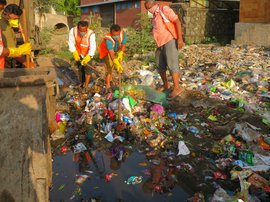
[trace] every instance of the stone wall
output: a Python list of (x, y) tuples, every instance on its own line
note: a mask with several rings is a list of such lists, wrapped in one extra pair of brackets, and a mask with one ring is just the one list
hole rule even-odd
[(64, 31), (68, 31), (70, 27), (71, 28), (68, 21), (68, 17), (63, 15), (59, 15), (47, 13), (42, 13), (44, 14), (40, 15), (37, 13), (36, 12), (35, 19), (36, 25), (42, 29), (46, 27), (55, 29), (59, 29), (62, 28), (63, 30)]
[(185, 3), (177, 3), (172, 5), (171, 4), (172, 9), (180, 16), (183, 26), (185, 40), (191, 43), (201, 42), (204, 38), (209, 37), (215, 37), (220, 42), (225, 43), (229, 43), (234, 37), (234, 27), (235, 23), (239, 21), (239, 11), (219, 10), (212, 10), (204, 8), (193, 8), (189, 7), (189, 4)]

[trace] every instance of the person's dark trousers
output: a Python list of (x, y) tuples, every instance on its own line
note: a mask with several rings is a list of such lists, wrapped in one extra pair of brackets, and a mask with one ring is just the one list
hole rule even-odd
[(83, 84), (85, 81), (85, 68), (82, 66), (80, 61), (78, 62), (77, 63), (78, 71), (78, 75), (80, 83)]

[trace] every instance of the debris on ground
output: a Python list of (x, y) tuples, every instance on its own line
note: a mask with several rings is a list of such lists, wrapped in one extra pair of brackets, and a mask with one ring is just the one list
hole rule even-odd
[[(126, 64), (127, 68), (123, 77), (123, 89), (118, 89), (119, 84), (114, 82), (113, 92), (106, 92), (103, 87), (102, 79), (93, 80), (87, 92), (83, 91), (79, 86), (71, 85), (65, 88), (58, 104), (60, 109), (56, 114), (56, 118), (59, 128), (52, 136), (54, 156), (63, 155), (71, 150), (74, 163), (78, 165), (80, 175), (74, 176), (77, 186), (84, 186), (87, 181), (103, 180), (108, 184), (115, 180), (128, 185), (141, 185), (144, 193), (160, 194), (175, 197), (173, 191), (176, 186), (180, 186), (193, 197), (188, 200), (193, 201), (269, 201), (270, 183), (270, 160), (269, 156), (270, 140), (270, 51), (259, 47), (251, 47), (203, 45), (192, 45), (184, 48), (181, 53), (184, 57), (180, 62), (182, 75), (181, 85), (186, 89), (180, 96), (170, 101), (166, 99), (169, 92), (159, 92), (154, 89), (161, 81), (156, 71), (152, 65), (146, 69), (134, 69)], [(127, 163), (135, 150), (145, 156), (145, 161), (138, 161), (130, 167), (137, 167), (141, 170), (130, 175), (118, 172), (121, 165)], [(80, 198), (82, 194), (71, 194), (73, 198)], [(63, 190), (66, 185), (62, 185), (57, 190)], [(106, 164), (110, 164), (110, 170), (106, 170)], [(119, 104), (122, 114), (118, 114)], [(90, 165), (93, 170), (89, 174)], [(118, 81), (117, 74), (114, 80)]]

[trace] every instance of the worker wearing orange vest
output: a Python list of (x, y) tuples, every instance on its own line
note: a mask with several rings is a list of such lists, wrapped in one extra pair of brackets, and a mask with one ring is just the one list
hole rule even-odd
[(167, 69), (170, 71), (172, 77), (173, 83), (173, 88), (170, 93), (168, 98), (173, 98), (181, 94), (183, 90), (180, 86), (179, 82), (180, 76), (179, 63), (179, 59), (178, 55), (179, 55), (178, 49), (182, 48), (184, 44), (182, 36), (181, 23), (178, 17), (174, 12), (169, 6), (161, 6), (156, 3), (155, 0), (145, 0), (145, 7), (149, 12), (153, 14), (152, 24), (153, 26), (153, 36), (157, 45), (156, 56), (156, 61), (159, 73), (163, 82), (163, 86), (162, 86), (157, 90), (161, 91), (165, 90), (169, 90), (169, 84), (166, 73)]
[(100, 45), (99, 54), (100, 52), (100, 59), (104, 60), (106, 64), (106, 75), (105, 82), (106, 88), (108, 91), (111, 87), (112, 76), (112, 72), (113, 68), (117, 68), (115, 69), (120, 73), (122, 73), (123, 69), (122, 65), (120, 63), (123, 59), (123, 55), (126, 48), (126, 42), (127, 38), (126, 33), (122, 30), (120, 26), (116, 24), (115, 24), (110, 27), (110, 33), (107, 33), (102, 41)]
[(90, 82), (91, 68), (87, 65), (91, 60), (95, 53), (96, 49), (95, 33), (91, 30), (88, 28), (89, 24), (87, 21), (81, 21), (79, 22), (78, 22), (77, 26), (71, 29), (69, 35), (69, 43), (68, 41), (70, 53), (71, 52), (72, 52), (74, 59), (77, 63), (78, 64), (80, 81), (82, 82), (84, 88), (87, 89)]
[(2, 32), (0, 28), (0, 70), (4, 70), (5, 66), (5, 57), (15, 58), (19, 57), (23, 55), (28, 55), (32, 52), (31, 51), (32, 48), (30, 43), (26, 43), (22, 45), (17, 48), (5, 48), (3, 43), (2, 36)]

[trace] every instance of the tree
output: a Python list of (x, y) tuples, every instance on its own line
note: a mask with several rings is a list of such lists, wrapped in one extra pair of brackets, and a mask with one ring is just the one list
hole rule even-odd
[(35, 7), (38, 11), (40, 13), (44, 13), (49, 12), (50, 9), (53, 4), (54, 6), (54, 2), (58, 0), (34, 0), (35, 6)]
[(58, 0), (58, 1), (56, 0), (55, 9), (60, 12), (63, 12), (67, 15), (79, 16), (80, 14), (80, 8), (78, 7), (79, 5), (79, 0)]
[(35, 0), (35, 6), (38, 10), (40, 13), (49, 12), (50, 8), (52, 7), (58, 12), (63, 12), (67, 15), (79, 16), (80, 14), (79, 1), (80, 0)]

